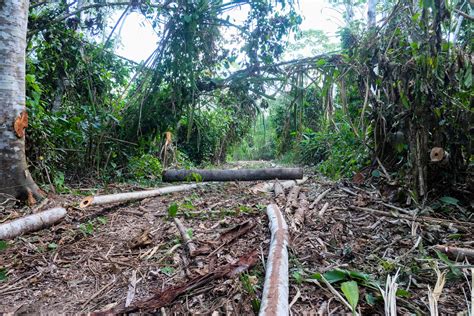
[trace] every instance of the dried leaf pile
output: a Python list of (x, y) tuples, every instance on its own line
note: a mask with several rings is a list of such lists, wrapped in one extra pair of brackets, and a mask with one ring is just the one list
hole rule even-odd
[[(412, 313), (427, 314), (435, 298), (440, 314), (452, 314), (469, 310), (471, 290), (469, 286), (471, 277), (469, 257), (458, 258), (458, 262), (436, 253), (433, 246), (444, 245), (472, 248), (473, 222), (414, 220), (410, 211), (389, 203), (381, 192), (373, 187), (363, 187), (348, 183), (337, 183), (313, 176), (305, 184), (282, 190), (278, 196), (252, 190), (256, 183), (232, 183), (214, 184), (191, 191), (148, 199), (138, 202), (83, 210), (69, 206), (67, 219), (54, 227), (11, 240), (1, 252), (0, 267), (4, 267), (3, 279), (0, 283), (0, 312), (47, 312), (51, 313), (104, 311), (127, 312), (140, 310), (171, 314), (224, 313), (240, 315), (258, 312), (270, 235), (264, 210), (267, 204), (277, 202), (287, 219), (290, 232), (290, 307), (293, 314), (318, 313), (322, 315), (351, 312), (336, 294), (344, 298), (340, 282), (353, 281), (358, 282), (359, 300), (356, 310), (360, 314), (384, 314), (384, 302), (381, 292), (387, 292), (387, 278), (397, 285), (396, 308), (399, 314)], [(74, 205), (77, 197), (63, 196), (48, 204)], [(2, 218), (19, 216), (12, 211), (3, 210)], [(441, 275), (446, 283), (441, 288), (437, 282)]]

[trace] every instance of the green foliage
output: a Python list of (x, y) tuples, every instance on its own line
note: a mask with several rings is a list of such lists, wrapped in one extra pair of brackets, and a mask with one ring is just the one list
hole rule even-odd
[(0, 251), (3, 251), (7, 249), (8, 247), (8, 242), (6, 241), (0, 240)]
[(172, 267), (168, 266), (164, 266), (166, 267), (160, 268), (160, 271), (164, 274), (168, 276), (172, 276), (175, 273), (176, 269)]
[(358, 287), (357, 282), (353, 281), (348, 281), (341, 284), (341, 289), (348, 301), (352, 308), (353, 312), (353, 314), (356, 310), (357, 305), (359, 300), (359, 291)]
[(177, 203), (173, 203), (169, 206), (168, 211), (168, 216), (172, 218), (175, 217), (176, 217), (178, 210), (178, 205)]
[(336, 129), (328, 127), (323, 130), (316, 132), (309, 130), (303, 134), (303, 138), (299, 145), (299, 157), (301, 162), (308, 164), (316, 165), (318, 170), (322, 173), (330, 177), (335, 179), (352, 176), (353, 173), (361, 169), (367, 162), (367, 158), (368, 154), (366, 149), (353, 133), (349, 124), (345, 122), (336, 123)]
[(163, 169), (160, 160), (156, 157), (150, 154), (144, 154), (132, 157), (129, 161), (128, 165), (129, 173), (130, 177), (143, 184), (148, 185), (155, 183), (161, 179)]
[(0, 282), (4, 282), (8, 279), (7, 274), (7, 270), (4, 268), (0, 268)]

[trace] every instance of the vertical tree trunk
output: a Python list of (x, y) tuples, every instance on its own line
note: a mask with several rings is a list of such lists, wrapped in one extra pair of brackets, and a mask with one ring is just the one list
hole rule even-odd
[(28, 117), (25, 105), (25, 73), (26, 37), (28, 16), (29, 0), (0, 0), (0, 7), (0, 202), (5, 199), (5, 194), (23, 199), (28, 197), (29, 201), (34, 203), (34, 198), (41, 198), (42, 194), (28, 171), (25, 153), (25, 129), (28, 123)]
[(370, 29), (376, 26), (376, 8), (377, 0), (368, 0), (368, 28)]

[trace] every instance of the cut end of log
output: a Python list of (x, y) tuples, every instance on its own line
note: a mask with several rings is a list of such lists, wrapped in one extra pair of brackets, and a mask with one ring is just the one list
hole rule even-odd
[(80, 208), (82, 209), (87, 207), (91, 205), (94, 199), (92, 196), (89, 196), (85, 198), (80, 202)]
[(430, 158), (432, 162), (438, 162), (442, 161), (445, 155), (443, 148), (439, 147), (433, 147), (431, 150), (430, 154)]

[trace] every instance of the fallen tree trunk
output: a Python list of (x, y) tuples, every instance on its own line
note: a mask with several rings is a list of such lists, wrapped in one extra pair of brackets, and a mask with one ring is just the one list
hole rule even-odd
[(0, 240), (12, 239), (25, 233), (32, 232), (40, 229), (54, 224), (62, 219), (66, 216), (66, 210), (63, 208), (53, 208), (48, 210), (29, 215), (0, 225)]
[(268, 259), (267, 261), (265, 279), (259, 315), (289, 315), (289, 310), (288, 299), (289, 295), (288, 274), (288, 252), (287, 248), (288, 242), (288, 228), (279, 208), (274, 204), (267, 205), (267, 215), (270, 222), (269, 224), (271, 232), (271, 240)]
[(245, 169), (223, 170), (208, 170), (204, 169), (188, 170), (166, 170), (163, 174), (163, 181), (169, 182), (180, 181), (245, 181), (268, 180), (276, 179), (283, 180), (303, 179), (303, 169), (299, 168), (268, 168), (266, 169)]
[(101, 205), (113, 203), (124, 202), (144, 199), (170, 193), (185, 191), (193, 189), (204, 184), (186, 184), (184, 185), (174, 186), (170, 186), (156, 189), (143, 191), (122, 193), (106, 195), (98, 196), (89, 196), (83, 199), (80, 203), (80, 208), (84, 209), (85, 208), (96, 205)]

